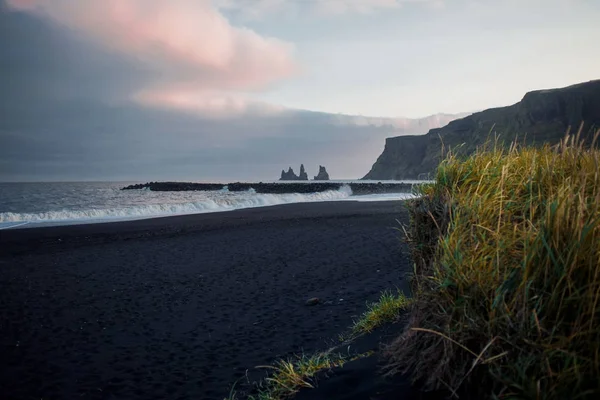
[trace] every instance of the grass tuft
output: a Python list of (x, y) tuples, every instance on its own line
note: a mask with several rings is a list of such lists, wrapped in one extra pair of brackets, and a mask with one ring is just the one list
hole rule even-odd
[(310, 356), (302, 355), (294, 359), (282, 360), (276, 362), (274, 366), (262, 366), (262, 368), (268, 368), (273, 370), (273, 373), (265, 379), (261, 388), (256, 396), (250, 396), (248, 400), (280, 400), (288, 398), (292, 396), (302, 388), (314, 388), (314, 381), (312, 379), (317, 372), (341, 366), (347, 361), (342, 355), (336, 355), (328, 353), (320, 353)]
[[(302, 388), (314, 388), (314, 377), (318, 372), (342, 366), (347, 362), (370, 356), (375, 353), (371, 351), (354, 355), (332, 354), (333, 348), (328, 351), (310, 356), (304, 355), (295, 357), (294, 359), (282, 360), (277, 361), (273, 366), (260, 366), (256, 368), (266, 368), (273, 371), (268, 377), (258, 383), (258, 389), (257, 394), (248, 396), (248, 400), (283, 400), (291, 397)], [(351, 341), (362, 334), (367, 333), (388, 322), (394, 322), (403, 310), (409, 306), (410, 300), (399, 291), (395, 294), (390, 291), (384, 291), (376, 303), (367, 303), (367, 311), (354, 324), (347, 335), (340, 336), (340, 341)], [(228, 396), (225, 400), (237, 400), (238, 396), (233, 385)]]
[(364, 334), (372, 332), (376, 328), (386, 323), (394, 322), (400, 315), (410, 304), (410, 300), (401, 292), (394, 293), (386, 290), (381, 295), (380, 299), (374, 303), (367, 303), (367, 311), (361, 315), (359, 319), (355, 321), (351, 329), (351, 335), (355, 337)]
[(530, 148), (513, 145), (507, 148), (493, 143), (465, 159), (449, 153), (438, 168), (435, 184), (420, 187), (421, 197), (410, 202), (411, 224), (407, 232), (415, 262), (415, 276), (412, 283), (414, 299), (408, 330), (389, 348), (390, 373), (409, 372), (429, 388), (446, 388), (455, 394), (461, 388), (482, 398), (513, 399), (583, 399), (600, 398), (600, 151), (593, 145), (588, 147), (568, 136), (560, 145), (553, 147)]

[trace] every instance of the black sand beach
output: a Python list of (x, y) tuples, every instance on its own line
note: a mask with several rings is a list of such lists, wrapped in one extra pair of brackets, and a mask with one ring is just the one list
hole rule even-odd
[[(398, 221), (408, 222), (402, 201), (381, 202), (335, 202), (287, 205), (220, 213), (151, 219), (129, 222), (0, 231), (0, 391), (2, 399), (224, 399), (232, 383), (264, 374), (253, 367), (301, 352), (310, 353), (327, 348), (365, 308), (365, 301), (375, 301), (383, 289), (407, 284), (403, 277), (411, 268), (406, 247), (399, 241)], [(325, 304), (306, 306), (305, 301), (318, 296)]]

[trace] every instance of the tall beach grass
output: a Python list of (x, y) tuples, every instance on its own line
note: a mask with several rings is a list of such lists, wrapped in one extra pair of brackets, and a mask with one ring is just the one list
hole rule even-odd
[(389, 373), (409, 372), (428, 388), (446, 388), (455, 398), (462, 391), (472, 394), (474, 398), (525, 399), (577, 399), (600, 398), (600, 152), (596, 146), (597, 132), (592, 143), (583, 143), (569, 135), (558, 146), (524, 147), (514, 144), (508, 147), (492, 143), (466, 158), (450, 153), (439, 166), (435, 183), (421, 187), (421, 197), (410, 202), (411, 224), (407, 232), (415, 263), (415, 275), (412, 283), (414, 300), (408, 330), (388, 348)]

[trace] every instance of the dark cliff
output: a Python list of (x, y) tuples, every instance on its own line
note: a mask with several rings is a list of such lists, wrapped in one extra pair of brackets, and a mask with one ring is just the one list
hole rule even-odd
[(520, 102), (510, 106), (485, 110), (451, 122), (444, 127), (430, 130), (426, 135), (393, 137), (386, 140), (385, 149), (364, 179), (418, 179), (434, 171), (440, 161), (442, 144), (447, 148), (460, 148), (461, 154), (469, 155), (495, 133), (503, 143), (508, 144), (516, 138), (521, 142), (529, 145), (556, 144), (562, 139), (569, 128), (575, 133), (583, 121), (582, 138), (590, 143), (596, 128), (600, 128), (600, 79), (559, 89), (533, 91), (526, 94)]

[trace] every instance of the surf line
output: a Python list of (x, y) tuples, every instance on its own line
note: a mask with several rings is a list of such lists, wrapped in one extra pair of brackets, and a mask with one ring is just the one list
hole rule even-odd
[(17, 227), (25, 225), (31, 223), (28, 221), (15, 225), (11, 225), (6, 227), (0, 227), (0, 230), (3, 230)]

